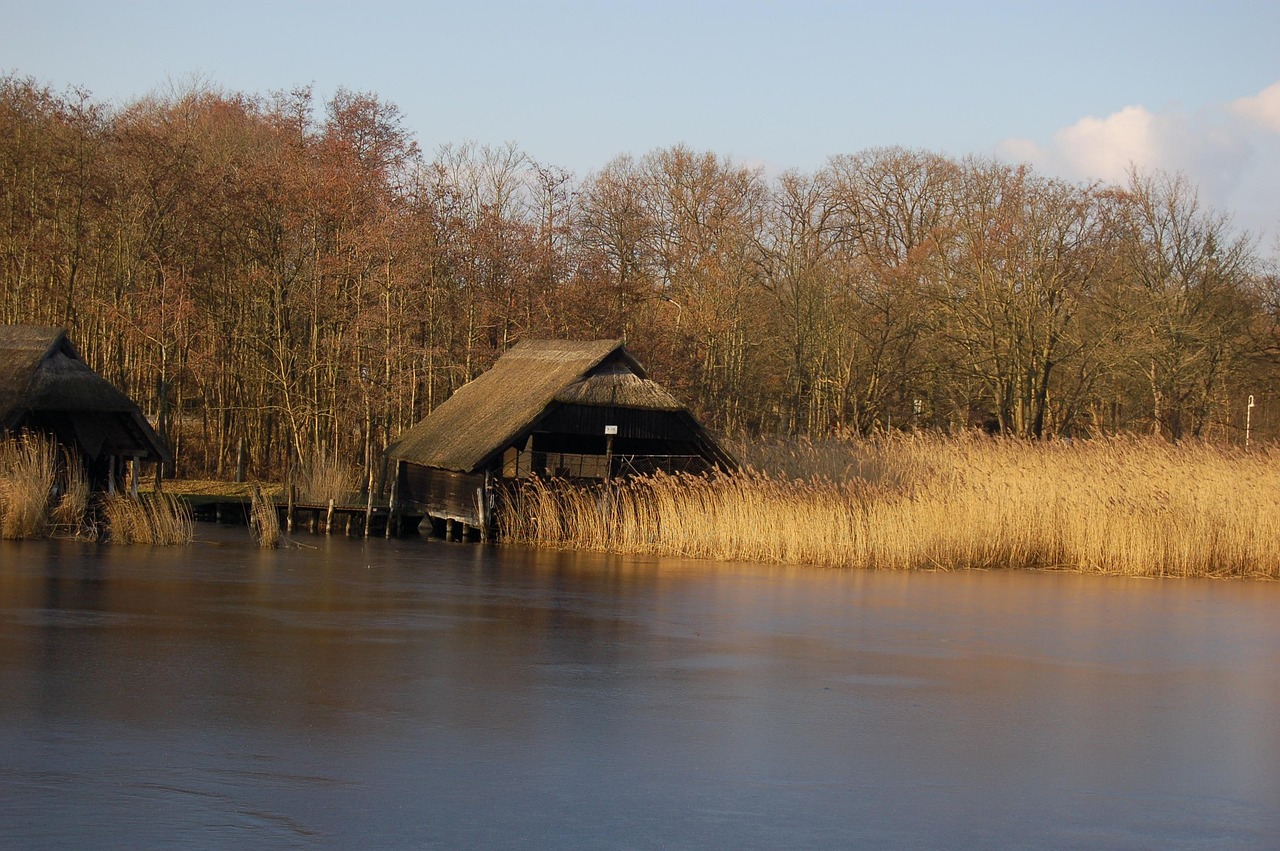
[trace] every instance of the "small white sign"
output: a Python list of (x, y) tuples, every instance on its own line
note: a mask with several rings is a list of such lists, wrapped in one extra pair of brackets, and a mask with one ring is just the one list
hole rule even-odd
[(618, 432), (618, 427), (615, 425), (606, 425), (604, 428), (604, 435), (616, 435)]

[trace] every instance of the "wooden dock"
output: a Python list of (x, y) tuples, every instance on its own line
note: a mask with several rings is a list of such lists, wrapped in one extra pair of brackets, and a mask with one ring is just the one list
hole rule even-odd
[(282, 530), (293, 531), (303, 528), (314, 534), (342, 534), (348, 536), (361, 536), (402, 537), (405, 533), (416, 534), (422, 517), (393, 511), (388, 505), (340, 505), (330, 502), (326, 504), (302, 503), (276, 506)]
[[(339, 505), (331, 502), (326, 504), (309, 503), (275, 504), (282, 531), (288, 533), (305, 530), (313, 534), (339, 534), (352, 537), (399, 537), (417, 534), (422, 515), (397, 511), (393, 513), (389, 505)], [(219, 496), (183, 496), (196, 520), (238, 525), (247, 525), (251, 504), (250, 498)]]

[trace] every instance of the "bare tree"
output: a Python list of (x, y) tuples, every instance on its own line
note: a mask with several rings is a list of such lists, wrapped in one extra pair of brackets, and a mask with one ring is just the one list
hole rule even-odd
[(1252, 311), (1246, 293), (1257, 262), (1248, 236), (1232, 236), (1229, 217), (1201, 207), (1197, 192), (1182, 175), (1144, 174), (1134, 169), (1122, 197), (1124, 202), (1122, 265), (1126, 287), (1121, 307), (1130, 321), (1131, 343), (1124, 355), (1129, 374), (1145, 383), (1151, 428), (1176, 440), (1187, 434), (1200, 436), (1226, 401), (1222, 398), (1227, 376), (1238, 366)]

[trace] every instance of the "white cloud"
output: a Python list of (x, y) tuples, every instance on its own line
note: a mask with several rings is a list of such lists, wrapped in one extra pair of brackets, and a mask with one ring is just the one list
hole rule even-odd
[(1157, 111), (1135, 104), (1104, 117), (1087, 116), (1055, 133), (1046, 144), (1028, 139), (1008, 139), (996, 146), (998, 154), (1008, 160), (1031, 163), (1041, 171), (1071, 179), (1123, 183), (1131, 163), (1141, 169), (1183, 173), (1198, 186), (1204, 204), (1233, 216), (1236, 226), (1262, 238), (1264, 251), (1275, 238), (1280, 251), (1280, 81), (1258, 93), (1191, 112), (1173, 109)]
[(1256, 123), (1276, 134), (1280, 134), (1280, 82), (1276, 82), (1255, 96), (1240, 98), (1229, 105), (1230, 111)]
[(1078, 174), (1091, 176), (1111, 182), (1123, 180), (1130, 162), (1150, 162), (1160, 160), (1160, 138), (1169, 135), (1158, 127), (1160, 119), (1141, 106), (1129, 106), (1105, 119), (1087, 117), (1056, 134), (1054, 146), (1070, 168)]

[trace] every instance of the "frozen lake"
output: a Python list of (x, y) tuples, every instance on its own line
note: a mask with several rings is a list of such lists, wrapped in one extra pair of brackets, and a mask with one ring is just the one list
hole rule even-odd
[(784, 848), (1179, 848), (1280, 846), (1280, 583), (1139, 580), (1028, 573), (873, 573), (573, 554), (443, 543), (298, 537), (313, 549), (260, 552), (244, 530), (199, 525), (203, 543), (172, 551), (56, 542), (0, 542), (0, 845), (6, 848)]

